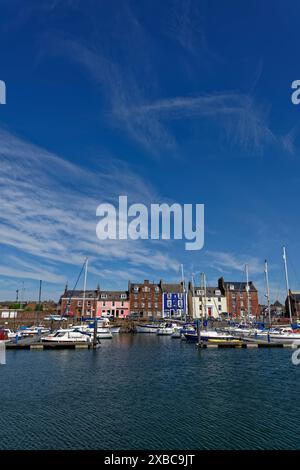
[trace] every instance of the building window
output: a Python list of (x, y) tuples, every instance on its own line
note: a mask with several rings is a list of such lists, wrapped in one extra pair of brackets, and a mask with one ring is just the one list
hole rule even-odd
[(107, 294), (101, 294), (101, 299), (106, 299), (107, 298)]
[(181, 299), (183, 298), (183, 294), (182, 293), (178, 293), (178, 298)]
[(159, 287), (157, 285), (155, 288), (155, 292), (159, 292)]
[(138, 292), (139, 290), (138, 286), (134, 286), (133, 290), (134, 292)]
[(172, 300), (167, 300), (167, 306), (169, 309), (172, 305)]
[(178, 300), (178, 308), (182, 308), (183, 304), (182, 300)]

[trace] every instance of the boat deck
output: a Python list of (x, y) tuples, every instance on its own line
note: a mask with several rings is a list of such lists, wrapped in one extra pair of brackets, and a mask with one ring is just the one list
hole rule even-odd
[[(262, 341), (252, 342), (245, 342), (223, 341), (221, 342), (216, 341), (212, 342), (203, 342), (197, 343), (197, 347), (206, 349), (225, 348), (242, 348), (246, 349), (265, 348), (295, 348), (295, 346), (290, 343), (286, 344), (282, 343), (270, 343)], [(298, 347), (300, 347), (300, 343), (299, 345)]]
[(26, 343), (20, 341), (19, 343), (6, 343), (6, 350), (37, 350), (72, 349), (88, 349), (94, 346), (92, 343), (82, 342), (72, 342), (74, 343), (66, 342), (55, 343), (49, 342), (50, 343), (44, 342), (24, 342)]

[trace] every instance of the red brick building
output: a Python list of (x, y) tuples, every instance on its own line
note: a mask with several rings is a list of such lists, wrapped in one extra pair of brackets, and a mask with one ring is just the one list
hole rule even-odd
[(130, 314), (142, 318), (162, 318), (162, 280), (158, 284), (152, 283), (148, 280), (144, 280), (144, 283), (131, 283), (129, 280), (128, 289), (129, 293), (130, 309)]
[[(100, 290), (98, 286), (98, 288), (94, 290), (86, 290), (85, 295), (85, 300), (83, 303), (84, 297), (84, 290), (69, 290), (65, 289), (64, 294), (60, 298), (59, 304), (60, 306), (60, 314), (63, 316), (68, 316), (79, 319), (81, 316), (88, 317), (94, 317), (96, 313), (97, 309), (97, 301), (99, 297)], [(82, 307), (84, 302), (84, 308)]]
[[(255, 317), (259, 316), (260, 312), (259, 304), (258, 299), (258, 291), (251, 280), (248, 284), (249, 288), (247, 296), (247, 282), (225, 281), (222, 276), (218, 281), (218, 286), (222, 293), (226, 296), (227, 304), (227, 312), (235, 318), (246, 318), (247, 314), (256, 316)], [(248, 296), (249, 294), (249, 312), (247, 312), (248, 306)]]
[[(298, 291), (291, 291), (290, 289), (289, 293), (291, 309), (291, 314), (294, 320), (295, 319), (299, 319), (300, 317), (300, 292)], [(289, 307), (288, 296), (286, 297), (285, 306), (285, 317), (289, 318), (290, 313), (289, 312)]]

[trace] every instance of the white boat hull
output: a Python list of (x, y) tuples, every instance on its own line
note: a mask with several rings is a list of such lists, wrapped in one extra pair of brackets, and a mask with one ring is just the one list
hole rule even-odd
[(118, 334), (120, 331), (120, 327), (110, 327), (110, 330), (112, 334)]
[(146, 326), (141, 325), (137, 325), (136, 328), (136, 332), (139, 333), (152, 333), (156, 334), (158, 329), (158, 326), (154, 326), (144, 325)]
[(160, 336), (169, 336), (173, 334), (174, 333), (174, 329), (172, 328), (158, 328), (156, 334)]

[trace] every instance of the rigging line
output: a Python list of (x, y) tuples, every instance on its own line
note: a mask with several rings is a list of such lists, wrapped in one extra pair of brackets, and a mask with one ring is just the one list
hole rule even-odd
[[(216, 310), (216, 311), (218, 314), (219, 316), (219, 312), (218, 307), (216, 303), (214, 292), (213, 291), (213, 296), (212, 297)], [(210, 285), (214, 285), (212, 284), (209, 282)]]
[(70, 302), (72, 298), (78, 283), (82, 273), (85, 266), (86, 260), (85, 260), (83, 264), (80, 272), (78, 276), (75, 284), (68, 299), (66, 306), (64, 310), (64, 316), (66, 313), (67, 309), (69, 306)]
[(291, 266), (293, 272), (296, 285), (300, 285), (299, 284), (297, 273), (295, 269), (294, 263), (293, 262), (291, 258), (288, 259), (289, 265), (290, 266)]

